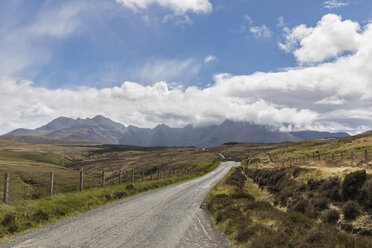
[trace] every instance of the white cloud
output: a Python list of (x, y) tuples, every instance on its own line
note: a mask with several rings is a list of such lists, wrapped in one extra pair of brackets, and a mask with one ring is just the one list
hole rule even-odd
[(260, 25), (262, 26), (256, 25), (255, 25), (253, 20), (250, 16), (246, 15), (244, 15), (243, 18), (243, 23), (240, 28), (240, 32), (244, 34), (247, 30), (248, 31), (256, 38), (270, 38), (272, 35), (270, 28), (265, 25)]
[(251, 26), (249, 30), (257, 38), (270, 38), (272, 35), (272, 33), (270, 29), (265, 25), (260, 25), (262, 26)]
[[(352, 133), (372, 127), (372, 41), (372, 23), (362, 27), (356, 32), (350, 32), (348, 39), (358, 39), (352, 53), (347, 55), (339, 55), (332, 61), (290, 69), (282, 72), (257, 72), (250, 75), (235, 75), (223, 74), (215, 75), (215, 83), (203, 89), (192, 86), (184, 88), (174, 87), (162, 81), (146, 86), (133, 82), (125, 82), (118, 87), (101, 89), (89, 88), (80, 88), (76, 90), (46, 89), (35, 86), (30, 82), (4, 78), (0, 80), (0, 116), (5, 117), (0, 119), (0, 132), (6, 132), (18, 127), (37, 127), (59, 116), (80, 117), (90, 117), (98, 114), (102, 114), (127, 125), (132, 124), (143, 127), (152, 127), (162, 122), (173, 126), (182, 126), (188, 124), (217, 123), (227, 119), (253, 122), (259, 124), (267, 124), (282, 129), (303, 129), (341, 131), (348, 131)], [(159, 78), (178, 70), (183, 73), (181, 68), (193, 68), (193, 60), (151, 63), (142, 70), (146, 77), (157, 74)], [(326, 22), (313, 27), (302, 26), (306, 38), (321, 26), (325, 37), (330, 37), (325, 33), (334, 31), (326, 26), (334, 27), (333, 22)], [(293, 51), (303, 48), (309, 49), (307, 43), (299, 42)], [(357, 24), (348, 20), (353, 25)], [(326, 42), (321, 44), (330, 45)]]
[(279, 16), (281, 17), (278, 17), (278, 20), (277, 27), (285, 27), (286, 26), (285, 22), (285, 18), (283, 16)]
[(212, 4), (207, 0), (181, 0), (183, 1), (177, 0), (117, 0), (115, 1), (121, 4), (125, 7), (132, 9), (133, 11), (137, 11), (142, 9), (148, 9), (152, 5), (156, 4), (162, 7), (171, 9), (177, 14), (183, 14), (187, 12), (202, 13), (206, 14), (212, 11)]
[(345, 100), (340, 98), (337, 96), (329, 96), (331, 97), (327, 97), (316, 102), (315, 104), (334, 105), (341, 105), (345, 103)]
[(180, 81), (185, 82), (185, 80), (191, 80), (197, 75), (200, 70), (200, 64), (195, 62), (193, 59), (177, 60), (179, 59), (155, 59), (147, 62), (143, 65), (134, 70), (135, 71), (131, 73), (134, 75), (140, 80), (147, 83), (153, 83), (164, 80), (170, 82), (176, 81)]
[[(3, 20), (8, 17), (0, 17), (0, 57), (4, 59), (0, 59), (0, 75), (12, 76), (16, 75), (23, 70), (28, 69), (34, 73), (38, 67), (45, 64), (50, 60), (52, 52), (48, 41), (66, 38), (77, 32), (82, 28), (81, 17), (86, 10), (90, 8), (94, 8), (94, 4), (87, 5), (80, 1), (67, 1), (61, 5), (43, 5), (38, 11), (32, 12), (26, 23), (18, 25), (24, 22), (19, 15), (13, 15), (9, 19)], [(23, 6), (18, 7), (23, 9)]]
[(324, 2), (323, 5), (324, 8), (331, 9), (338, 8), (346, 6), (350, 4), (349, 2), (346, 2), (338, 0), (328, 0)]
[(342, 21), (341, 17), (334, 14), (327, 14), (318, 23), (316, 27), (307, 27), (304, 25), (300, 25), (295, 27), (291, 30), (287, 28), (285, 38), (286, 38), (285, 42), (279, 44), (280, 48), (288, 52), (293, 52), (299, 63), (312, 63), (321, 62), (327, 59), (334, 58), (346, 52), (355, 52), (360, 46), (360, 42), (362, 42), (362, 38), (359, 33), (361, 29), (359, 23), (348, 20)]
[(213, 55), (209, 55), (205, 57), (204, 60), (205, 63), (209, 63), (217, 60), (217, 57)]

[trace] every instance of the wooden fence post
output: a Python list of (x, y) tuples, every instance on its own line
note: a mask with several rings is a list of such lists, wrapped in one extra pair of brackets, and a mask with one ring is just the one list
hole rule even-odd
[(118, 181), (119, 179), (118, 183), (121, 184), (122, 182), (122, 172), (123, 171), (119, 170), (119, 177)]
[(133, 169), (132, 174), (132, 182), (135, 182), (135, 171)]
[(365, 150), (365, 160), (367, 163), (368, 159), (368, 152), (369, 151)]
[(83, 170), (81, 170), (80, 173), (80, 192), (84, 191), (83, 190)]
[(9, 179), (9, 174), (7, 173), (5, 173), (4, 180), (4, 186), (3, 199), (4, 203), (7, 203), (8, 201), (8, 195)]
[(51, 198), (53, 195), (54, 181), (54, 175), (52, 171), (50, 174), (50, 194)]
[(142, 182), (144, 182), (144, 170), (142, 170)]
[(105, 171), (106, 170), (102, 169), (102, 182), (101, 186), (104, 187), (105, 183)]

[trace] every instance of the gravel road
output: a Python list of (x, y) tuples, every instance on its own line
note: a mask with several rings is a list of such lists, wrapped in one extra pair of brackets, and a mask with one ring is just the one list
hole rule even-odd
[(151, 191), (135, 196), (60, 222), (56, 224), (13, 239), (6, 243), (0, 245), (0, 247), (125, 247), (144, 247), (148, 248), (157, 247), (205, 248), (214, 247), (230, 247), (229, 241), (218, 231), (216, 231), (214, 225), (209, 216), (200, 207), (209, 190), (227, 173), (230, 168), (240, 164), (235, 162), (225, 162), (212, 172), (202, 177)]

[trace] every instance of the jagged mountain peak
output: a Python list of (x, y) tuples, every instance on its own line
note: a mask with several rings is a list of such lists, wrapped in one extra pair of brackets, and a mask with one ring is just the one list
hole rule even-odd
[(228, 142), (258, 142), (271, 143), (289, 141), (295, 141), (322, 137), (345, 136), (348, 134), (342, 133), (337, 134), (316, 132), (297, 132), (287, 133), (274, 130), (270, 127), (256, 124), (249, 122), (243, 122), (227, 120), (219, 125), (214, 124), (207, 126), (194, 126), (190, 124), (182, 128), (172, 128), (165, 124), (160, 124), (153, 128), (141, 128), (131, 125), (127, 127), (101, 115), (98, 115), (92, 118), (80, 119), (73, 119), (65, 117), (60, 117), (41, 127), (33, 130), (18, 129), (8, 134), (13, 135), (33, 135), (63, 140), (81, 141), (142, 146), (216, 146)]

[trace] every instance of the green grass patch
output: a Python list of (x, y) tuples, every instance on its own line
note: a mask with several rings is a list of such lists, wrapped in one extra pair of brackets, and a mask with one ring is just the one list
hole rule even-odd
[(70, 162), (68, 159), (64, 158), (47, 155), (30, 153), (24, 152), (20, 152), (9, 150), (0, 150), (0, 160), (7, 161), (30, 161), (37, 162), (54, 164), (59, 165), (64, 165), (69, 163)]

